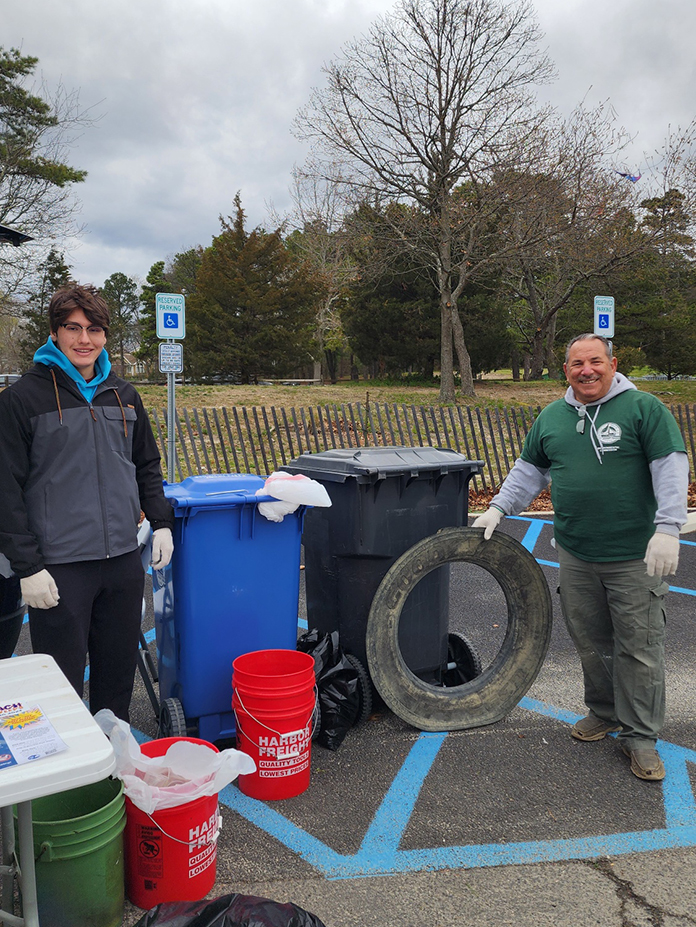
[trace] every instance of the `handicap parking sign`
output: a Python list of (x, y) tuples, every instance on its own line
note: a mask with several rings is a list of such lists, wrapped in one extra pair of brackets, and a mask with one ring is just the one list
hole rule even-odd
[(614, 333), (615, 302), (614, 297), (604, 296), (594, 296), (594, 334), (603, 336), (607, 338), (614, 338)]
[(169, 339), (183, 339), (185, 335), (185, 299), (182, 294), (156, 293), (156, 319), (157, 325), (156, 332), (158, 338)]

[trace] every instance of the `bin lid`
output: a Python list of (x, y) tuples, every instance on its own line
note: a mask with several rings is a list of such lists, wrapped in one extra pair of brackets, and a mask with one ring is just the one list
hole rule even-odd
[(466, 471), (471, 474), (482, 473), (483, 462), (470, 459), (451, 449), (431, 447), (378, 446), (355, 449), (336, 449), (314, 453), (305, 453), (280, 468), (291, 473), (303, 473), (319, 479), (336, 482), (344, 482), (349, 478), (356, 478), (358, 482), (371, 482), (391, 476), (441, 475), (458, 471)]
[(253, 474), (226, 473), (189, 476), (180, 483), (164, 484), (165, 495), (176, 509), (212, 507), (220, 507), (267, 501), (265, 496), (256, 496), (256, 491), (264, 486), (265, 479)]

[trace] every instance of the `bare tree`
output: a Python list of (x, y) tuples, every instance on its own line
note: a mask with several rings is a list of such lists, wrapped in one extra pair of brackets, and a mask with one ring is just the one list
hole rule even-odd
[(454, 352), (456, 348), (463, 394), (474, 395), (471, 366), (457, 304), (465, 285), (480, 262), (490, 260), (481, 239), (488, 234), (496, 206), (490, 200), (491, 176), (527, 156), (544, 114), (535, 107), (534, 87), (552, 78), (553, 67), (539, 48), (541, 35), (527, 0), (403, 0), (393, 15), (377, 20), (367, 36), (345, 46), (341, 56), (325, 67), (326, 87), (314, 91), (307, 107), (297, 115), (296, 134), (314, 142), (313, 163), (329, 179), (334, 165), (340, 163), (343, 178), (373, 205), (388, 199), (412, 208), (391, 213), (398, 218), (392, 231), (401, 248), (412, 250), (436, 283), (441, 301), (441, 402), (455, 400)]
[(554, 345), (557, 314), (569, 301), (579, 286), (592, 279), (599, 279), (625, 265), (645, 244), (644, 237), (636, 233), (639, 192), (635, 185), (623, 178), (613, 169), (629, 139), (625, 129), (616, 126), (616, 116), (607, 102), (592, 109), (579, 105), (570, 116), (556, 125), (550, 120), (545, 137), (548, 151), (539, 162), (540, 170), (525, 180), (531, 185), (527, 196), (518, 197), (514, 207), (501, 217), (499, 233), (511, 247), (503, 262), (503, 289), (511, 303), (512, 323), (523, 352), (530, 356), (529, 379), (541, 378), (545, 365), (553, 377), (557, 372)]
[(293, 171), (292, 197), (294, 208), (287, 222), (295, 229), (288, 239), (289, 245), (311, 265), (323, 282), (322, 295), (317, 308), (315, 338), (318, 349), (318, 359), (314, 366), (320, 369), (323, 360), (332, 383), (336, 381), (338, 356), (345, 343), (340, 311), (347, 298), (349, 285), (355, 277), (357, 268), (350, 254), (350, 239), (344, 221), (345, 211), (350, 198), (350, 191), (342, 180), (338, 167), (333, 171), (331, 183), (321, 178), (320, 173), (310, 167)]

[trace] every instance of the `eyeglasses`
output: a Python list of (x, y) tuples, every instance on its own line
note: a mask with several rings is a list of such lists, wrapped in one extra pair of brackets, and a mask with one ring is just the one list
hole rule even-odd
[(78, 335), (83, 331), (87, 331), (88, 336), (96, 338), (106, 335), (106, 330), (101, 326), (95, 325), (85, 326), (75, 323), (59, 323), (59, 327), (63, 327), (66, 331), (72, 335)]

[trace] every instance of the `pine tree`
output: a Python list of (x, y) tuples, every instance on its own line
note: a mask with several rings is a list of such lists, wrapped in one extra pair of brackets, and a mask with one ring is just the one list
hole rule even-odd
[(296, 259), (283, 241), (281, 227), (270, 233), (259, 228), (247, 233), (240, 199), (238, 194), (235, 198), (236, 214), (227, 221), (221, 218), (222, 231), (204, 253), (196, 279), (197, 290), (187, 307), (187, 367), (195, 377), (220, 376), (239, 378), (244, 383), (257, 381), (261, 377), (279, 377), (310, 361), (314, 318), (321, 287), (319, 280), (306, 264)]
[(38, 269), (36, 284), (29, 297), (26, 310), (23, 314), (23, 335), (21, 339), (21, 348), (22, 364), (25, 369), (31, 365), (34, 354), (39, 347), (45, 343), (50, 333), (48, 307), (53, 294), (60, 288), (71, 282), (70, 266), (65, 263), (64, 254), (52, 249), (45, 260)]
[(137, 336), (138, 317), (140, 300), (136, 281), (117, 271), (106, 280), (101, 290), (110, 310), (111, 324), (109, 332), (110, 356), (117, 373), (121, 376), (125, 375), (126, 368), (124, 354), (132, 347)]
[(142, 308), (140, 318), (140, 344), (135, 354), (137, 358), (144, 361), (150, 368), (154, 368), (157, 364), (159, 340), (156, 333), (156, 294), (176, 292), (175, 287), (164, 277), (165, 261), (159, 261), (151, 266), (146, 279), (146, 283), (141, 288), (140, 300)]

